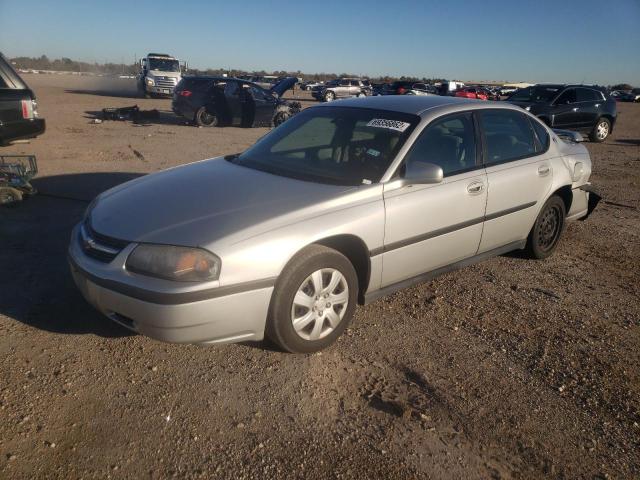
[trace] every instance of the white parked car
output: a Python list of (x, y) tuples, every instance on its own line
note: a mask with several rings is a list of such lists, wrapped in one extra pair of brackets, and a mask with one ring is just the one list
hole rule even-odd
[(525, 249), (532, 258), (542, 259), (554, 253), (567, 221), (586, 218), (596, 203), (590, 193), (591, 158), (576, 134), (562, 132), (560, 137), (533, 116), (517, 106), (446, 97), (402, 95), (354, 99), (308, 108), (282, 124), (241, 154), (197, 162), (142, 177), (104, 192), (90, 205), (82, 222), (74, 230), (69, 248), (69, 260), (76, 283), (88, 301), (114, 321), (149, 337), (172, 342), (207, 343), (261, 340), (265, 335), (290, 352), (312, 352), (332, 344), (348, 326), (358, 305), (444, 273), (512, 250)]

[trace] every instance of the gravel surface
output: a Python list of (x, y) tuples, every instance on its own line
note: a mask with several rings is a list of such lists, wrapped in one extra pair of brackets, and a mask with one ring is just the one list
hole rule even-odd
[[(265, 133), (267, 129), (201, 129), (184, 125), (169, 112), (169, 101), (128, 98), (132, 83), (67, 76), (24, 76), (36, 91), (48, 131), (30, 144), (4, 148), (2, 153), (37, 153), (40, 167), (39, 195), (14, 208), (0, 209), (0, 424), (0, 478), (354, 478), (640, 478), (640, 173), (640, 104), (619, 104), (619, 124), (605, 144), (587, 144), (594, 162), (592, 181), (606, 199), (586, 222), (571, 223), (553, 258), (533, 262), (513, 253), (447, 275), (359, 308), (349, 331), (329, 350), (308, 356), (283, 354), (267, 344), (243, 344), (208, 347), (164, 344), (133, 334), (108, 321), (87, 305), (73, 285), (65, 262), (69, 231), (96, 193), (134, 176), (217, 155), (241, 151)], [(102, 107), (135, 105), (164, 110), (150, 126), (135, 126), (129, 122), (89, 123)]]

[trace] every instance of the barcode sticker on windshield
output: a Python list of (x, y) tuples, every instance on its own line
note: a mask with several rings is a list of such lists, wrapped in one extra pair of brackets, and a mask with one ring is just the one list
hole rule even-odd
[(370, 127), (384, 128), (393, 130), (403, 132), (411, 125), (409, 123), (395, 120), (383, 119), (373, 119), (366, 124)]

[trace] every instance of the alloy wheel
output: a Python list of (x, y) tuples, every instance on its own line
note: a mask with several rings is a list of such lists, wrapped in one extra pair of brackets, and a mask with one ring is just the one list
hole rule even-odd
[(602, 121), (597, 125), (596, 130), (596, 134), (597, 138), (601, 140), (605, 139), (608, 135), (609, 131), (609, 126), (608, 122), (604, 121)]

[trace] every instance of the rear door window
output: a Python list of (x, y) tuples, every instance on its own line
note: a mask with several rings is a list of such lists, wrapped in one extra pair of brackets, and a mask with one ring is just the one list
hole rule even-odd
[(577, 102), (590, 102), (601, 101), (602, 99), (601, 95), (596, 91), (591, 89), (585, 88), (577, 88), (576, 91)]
[(502, 163), (535, 155), (537, 152), (533, 129), (526, 115), (515, 111), (505, 109), (480, 111), (480, 116), (484, 138), (485, 150), (485, 164), (489, 165)]
[(545, 127), (538, 121), (532, 118), (529, 118), (531, 124), (534, 130), (535, 135), (537, 139), (536, 152), (543, 153), (549, 148), (550, 138)]
[(564, 91), (559, 97), (554, 104), (561, 105), (576, 103), (577, 100), (576, 89), (571, 88)]
[(413, 161), (433, 163), (441, 167), (445, 176), (449, 176), (476, 168), (476, 149), (474, 129), (471, 113), (461, 113), (447, 116), (437, 120), (428, 125), (417, 140), (405, 159), (405, 166)]

